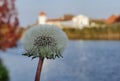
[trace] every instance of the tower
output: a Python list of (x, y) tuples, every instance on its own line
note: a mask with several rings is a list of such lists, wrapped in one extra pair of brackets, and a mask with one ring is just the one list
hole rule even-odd
[(45, 13), (43, 12), (41, 12), (38, 17), (38, 24), (46, 24), (47, 17)]

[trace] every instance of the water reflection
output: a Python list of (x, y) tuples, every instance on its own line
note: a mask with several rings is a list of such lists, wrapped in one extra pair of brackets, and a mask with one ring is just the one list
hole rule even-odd
[[(63, 55), (64, 57), (64, 58), (53, 60), (45, 60), (45, 62), (43, 68), (41, 81), (119, 81), (120, 79), (120, 58), (119, 60), (120, 54), (119, 55), (120, 51), (119, 49), (120, 47), (120, 42), (118, 41), (108, 41), (110, 42), (104, 41), (84, 41), (80, 40), (82, 41), (70, 41), (68, 46), (66, 50)], [(6, 52), (5, 53), (1, 52), (0, 51), (0, 56), (1, 56), (5, 64), (8, 68), (10, 72), (11, 81), (34, 81), (35, 71), (37, 67), (37, 63), (38, 59), (32, 60), (30, 58), (22, 56), (21, 53), (25, 50), (23, 50), (21, 45), (19, 43), (19, 46), (20, 47), (9, 50)]]

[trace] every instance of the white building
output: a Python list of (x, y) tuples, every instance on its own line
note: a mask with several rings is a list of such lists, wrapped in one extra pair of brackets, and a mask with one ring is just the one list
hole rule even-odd
[(56, 25), (61, 28), (63, 28), (63, 26), (68, 27), (80, 28), (81, 29), (86, 26), (89, 26), (89, 18), (85, 16), (81, 15), (75, 16), (70, 20), (64, 20), (64, 18), (62, 19), (63, 18), (59, 19), (61, 18), (55, 19), (48, 19), (45, 13), (43, 12), (41, 12), (38, 17), (38, 24), (43, 24)]
[(38, 16), (38, 24), (45, 24), (52, 25), (56, 25), (61, 28), (62, 28), (60, 23), (62, 20), (58, 18), (59, 19), (48, 19), (46, 14), (43, 12), (41, 12)]
[(43, 12), (41, 12), (38, 17), (38, 24), (46, 24), (47, 18), (46, 14)]
[(72, 22), (73, 20), (73, 24), (75, 27), (79, 27), (81, 29), (86, 26), (89, 26), (89, 18), (83, 15), (80, 15), (73, 17)]

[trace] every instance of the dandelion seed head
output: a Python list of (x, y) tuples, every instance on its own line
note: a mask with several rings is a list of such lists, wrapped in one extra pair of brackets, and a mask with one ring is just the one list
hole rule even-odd
[(50, 59), (53, 59), (57, 57), (61, 57), (62, 55), (62, 53), (67, 45), (68, 40), (66, 35), (62, 30), (55, 26), (51, 25), (40, 25), (33, 27), (27, 30), (21, 40), (22, 43), (27, 53), (25, 54), (28, 56), (38, 57), (42, 57)]

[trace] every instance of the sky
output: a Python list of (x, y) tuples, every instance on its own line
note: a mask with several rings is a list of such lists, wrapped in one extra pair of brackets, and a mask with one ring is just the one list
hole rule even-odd
[(61, 17), (65, 14), (70, 14), (77, 15), (81, 14), (89, 17), (90, 18), (107, 18), (111, 15), (116, 14), (116, 15), (120, 14), (120, 0), (16, 0), (16, 6), (18, 10), (19, 13), (20, 25), (25, 27), (26, 26), (30, 25), (36, 22), (37, 20), (38, 14), (42, 11), (43, 11), (47, 14), (48, 18), (56, 18)]

